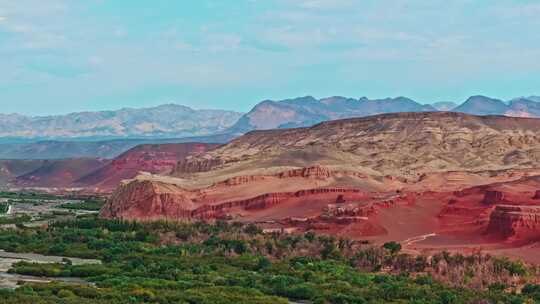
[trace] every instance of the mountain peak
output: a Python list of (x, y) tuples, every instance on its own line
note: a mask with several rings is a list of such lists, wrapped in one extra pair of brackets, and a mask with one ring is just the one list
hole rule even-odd
[(509, 110), (509, 106), (501, 100), (492, 98), (486, 96), (480, 95), (476, 95), (470, 97), (461, 105), (454, 109), (454, 111), (466, 113), (470, 114), (483, 115), (503, 115)]

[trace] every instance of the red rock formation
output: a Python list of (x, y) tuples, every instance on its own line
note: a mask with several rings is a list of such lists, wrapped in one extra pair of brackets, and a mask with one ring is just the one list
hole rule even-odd
[(344, 204), (346, 201), (343, 196), (344, 195), (338, 195), (337, 199), (336, 197), (336, 202), (334, 203), (339, 204)]
[(147, 220), (163, 218), (189, 218), (191, 215), (191, 210), (195, 209), (195, 205), (188, 197), (187, 192), (178, 187), (171, 188), (174, 186), (159, 183), (154, 181), (135, 181), (119, 187), (107, 202), (100, 212), (100, 216), (107, 218), (138, 219), (143, 220)]
[(262, 176), (237, 176), (228, 179), (222, 182), (217, 183), (216, 185), (234, 186), (246, 184), (251, 182), (263, 180), (266, 177)]
[(527, 241), (540, 239), (540, 206), (529, 206), (507, 205), (498, 205), (491, 214), (489, 224), (486, 233), (505, 238), (511, 241)]
[(328, 197), (328, 202), (333, 202), (340, 196), (345, 198), (349, 196), (359, 198), (367, 195), (357, 189), (337, 188), (321, 188), (302, 190), (294, 192), (267, 193), (243, 200), (219, 201), (207, 200), (197, 191), (185, 190), (178, 186), (155, 181), (141, 180), (135, 180), (120, 187), (111, 197), (101, 211), (100, 215), (106, 218), (117, 218), (147, 220), (164, 218), (169, 219), (181, 219), (203, 218), (208, 219), (224, 217), (234, 208), (250, 211), (266, 209), (282, 203), (287, 200), (319, 196)]
[(500, 192), (501, 191), (490, 190), (485, 192), (484, 199), (482, 200), (482, 204), (487, 205), (493, 205), (498, 204), (504, 202), (504, 193)]
[(287, 171), (284, 172), (279, 174), (278, 177), (283, 178), (297, 177), (310, 178), (315, 178), (324, 179), (329, 178), (332, 174), (332, 172), (328, 169), (323, 167), (317, 166), (312, 166), (314, 167), (310, 167), (298, 169)]
[(540, 190), (536, 190), (535, 194), (533, 198), (533, 199), (538, 200), (540, 200)]
[[(283, 179), (290, 178), (300, 178), (321, 179), (325, 179), (329, 178), (334, 174), (348, 174), (345, 172), (333, 172), (326, 168), (318, 166), (313, 166), (315, 167), (310, 167), (290, 170), (278, 173), (278, 174), (266, 176), (262, 175), (248, 176), (236, 176), (214, 185), (221, 185), (232, 186), (241, 185), (253, 182), (258, 181), (264, 180), (265, 178), (272, 177)], [(349, 176), (353, 176), (352, 172)]]
[(178, 162), (177, 166), (175, 168), (172, 173), (173, 175), (177, 175), (202, 172), (210, 171), (212, 169), (226, 163), (220, 159), (203, 159), (191, 160), (189, 158)]

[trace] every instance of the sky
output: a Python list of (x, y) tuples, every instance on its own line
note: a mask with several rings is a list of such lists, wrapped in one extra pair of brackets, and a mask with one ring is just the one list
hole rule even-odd
[(470, 95), (482, 94), (503, 99), (540, 94), (540, 5), (539, 1), (483, 0), (255, 0), (84, 0), (0, 0), (0, 112), (39, 115), (150, 106), (166, 103), (176, 103), (198, 108), (212, 108), (246, 111), (263, 99), (275, 100), (308, 95), (319, 97), (336, 96), (381, 98), (405, 95), (422, 103), (442, 101), (462, 102)]

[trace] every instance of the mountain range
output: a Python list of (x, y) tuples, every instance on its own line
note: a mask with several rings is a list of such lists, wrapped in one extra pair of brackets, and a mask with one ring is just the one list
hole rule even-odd
[[(122, 138), (174, 138), (197, 137), (217, 135), (238, 135), (253, 130), (302, 127), (313, 125), (324, 121), (399, 112), (451, 111), (479, 115), (498, 115), (532, 117), (540, 117), (540, 97), (521, 97), (506, 102), (501, 100), (483, 96), (472, 96), (460, 105), (450, 102), (436, 102), (432, 104), (422, 104), (405, 97), (378, 99), (369, 99), (365, 97), (357, 99), (338, 96), (319, 99), (309, 96), (277, 101), (265, 100), (257, 104), (247, 113), (219, 110), (195, 110), (182, 105), (168, 104), (150, 108), (133, 109), (126, 108), (115, 111), (84, 112), (53, 116), (30, 117), (18, 114), (0, 114), (0, 141), (12, 138), (11, 142), (31, 139), (38, 140), (49, 139), (70, 141), (84, 139), (91, 141)], [(221, 138), (225, 141), (230, 138)]]
[(540, 97), (521, 97), (506, 102), (501, 100), (483, 96), (472, 96), (460, 105), (449, 102), (438, 102), (431, 105), (421, 104), (411, 99), (404, 97), (389, 98), (372, 100), (365, 97), (357, 99), (337, 96), (319, 99), (309, 96), (278, 101), (266, 100), (259, 103), (250, 111), (244, 114), (229, 111), (213, 110), (196, 110), (183, 106), (170, 104), (147, 109), (124, 109), (113, 111), (73, 113), (68, 115), (41, 117), (28, 117), (16, 114), (0, 115), (0, 159), (53, 159), (91, 157), (113, 158), (139, 144), (195, 142), (216, 143), (226, 143), (241, 135), (254, 130), (283, 129), (311, 126), (324, 121), (399, 112), (425, 112), (450, 111), (478, 115), (497, 115), (527, 117), (540, 117)]
[(290, 128), (310, 126), (324, 121), (355, 117), (360, 117), (383, 113), (404, 112), (416, 112), (437, 111), (437, 109), (430, 105), (423, 105), (404, 97), (371, 100), (365, 97), (359, 99), (347, 98), (338, 96), (320, 99), (318, 100), (311, 96), (297, 98), (278, 101), (266, 100), (258, 104), (248, 113), (242, 116), (239, 121), (228, 130), (230, 132), (240, 134), (253, 130), (260, 130), (282, 128)]
[(422, 112), (445, 111), (459, 112), (476, 115), (497, 115), (527, 117), (540, 117), (540, 97), (517, 98), (508, 102), (483, 96), (472, 96), (460, 105), (450, 102), (438, 102), (431, 104), (421, 104), (411, 99), (404, 97), (388, 98), (371, 100), (365, 97), (357, 99), (336, 96), (317, 100), (319, 99), (309, 96), (299, 98), (276, 101), (267, 100), (258, 104), (249, 112), (241, 117), (238, 122), (226, 131), (235, 134), (242, 134), (252, 130), (258, 130), (301, 127), (311, 126), (320, 122), (339, 119), (370, 116), (378, 114), (402, 112)]
[(88, 138), (139, 138), (143, 137), (160, 138), (173, 138), (200, 136), (215, 134), (223, 131), (235, 123), (242, 114), (237, 112), (218, 110), (195, 110), (185, 106), (169, 104), (155, 107), (136, 109), (126, 108), (115, 111), (83, 112), (64, 115), (31, 117), (17, 114), (0, 114), (0, 137), (24, 138), (59, 139)]

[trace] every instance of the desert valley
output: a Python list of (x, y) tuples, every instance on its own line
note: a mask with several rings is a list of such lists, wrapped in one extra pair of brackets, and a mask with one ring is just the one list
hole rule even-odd
[[(201, 142), (191, 142), (191, 138), (146, 140), (141, 144), (124, 146), (109, 159), (99, 156), (111, 146), (102, 143), (100, 149), (82, 149), (90, 155), (77, 155), (79, 150), (63, 150), (62, 153), (74, 153), (73, 157), (41, 159), (34, 145), (95, 145), (96, 141), (42, 141), (12, 144), (33, 155), (27, 159), (8, 159), (1, 161), (4, 215), (0, 218), (5, 228), (32, 229), (21, 227), (57, 226), (68, 220), (80, 226), (90, 216), (95, 221), (134, 223), (151, 226), (155, 223), (224, 223), (257, 227), (262, 235), (286, 238), (315, 234), (349, 242), (352, 251), (396, 245), (404, 256), (433, 259), (443, 252), (452, 256), (478, 257), (496, 265), (498, 260), (489, 260), (489, 256), (535, 265), (540, 264), (540, 118), (509, 115), (476, 115), (457, 111), (475, 99), (474, 108), (490, 112), (491, 99), (474, 97), (452, 111), (439, 111), (402, 98), (366, 102), (341, 98), (323, 99), (321, 103), (299, 99), (274, 102), (269, 110), (267, 101), (258, 105), (227, 130), (206, 135)], [(62, 250), (31, 250), (36, 253), (55, 254), (51, 257), (36, 256), (35, 264), (8, 264), (17, 275), (4, 275), (4, 287), (14, 287), (15, 281), (57, 281), (49, 271), (34, 269), (44, 259), (52, 261), (66, 259), (55, 255), (93, 258), (76, 267), (99, 267), (100, 253), (74, 253), (69, 246)], [(331, 107), (334, 119), (319, 121), (304, 117), (300, 127), (290, 125), (291, 113), (312, 113), (318, 107)], [(7, 250), (6, 261), (23, 259), (11, 250), (27, 252), (25, 242), (15, 245), (0, 235), (0, 248)], [(509, 277), (496, 279), (521, 290), (531, 280), (519, 275), (517, 284)], [(63, 284), (89, 284), (82, 277), (59, 278)], [(492, 279), (489, 271), (478, 278), (482, 287)], [(446, 282), (449, 274), (428, 270), (430, 274)], [(402, 108), (409, 109), (412, 105), (416, 112), (393, 111)], [(364, 260), (363, 267), (379, 267)], [(369, 247), (356, 250), (354, 243)], [(397, 263), (396, 256), (384, 263)], [(374, 106), (380, 114), (369, 112)], [(464, 281), (456, 286), (471, 286)]]
[[(251, 131), (223, 144), (189, 143), (145, 144), (134, 147), (112, 159), (92, 158), (2, 160), (4, 182), (8, 190), (32, 189), (52, 193), (72, 193), (101, 196), (108, 201), (99, 213), (103, 218), (135, 220), (224, 220), (255, 223), (267, 231), (283, 231), (289, 233), (304, 233), (310, 231), (337, 236), (378, 242), (397, 241), (413, 252), (445, 250), (468, 252), (478, 250), (540, 262), (536, 244), (540, 236), (540, 119), (503, 116), (478, 116), (457, 112), (422, 111), (383, 114), (322, 122), (307, 127), (270, 129)], [(309, 103), (300, 100), (277, 102), (274, 110), (268, 114), (264, 102), (242, 118), (240, 122), (258, 117), (259, 121), (278, 120), (269, 127), (285, 125), (289, 116), (275, 113), (288, 113), (292, 105), (310, 113)], [(353, 104), (358, 112), (370, 112), (359, 109), (384, 106), (398, 108), (403, 107), (400, 99), (366, 102), (335, 98), (322, 100), (321, 104), (334, 106), (336, 118), (344, 113), (342, 103)], [(491, 103), (480, 104), (474, 106), (487, 109)], [(429, 110), (417, 104), (413, 103), (416, 109)]]
[(0, 304), (540, 304), (540, 65), (539, 4), (529, 0), (455, 1), (385, 0), (258, 0), (136, 1), (0, 0)]

